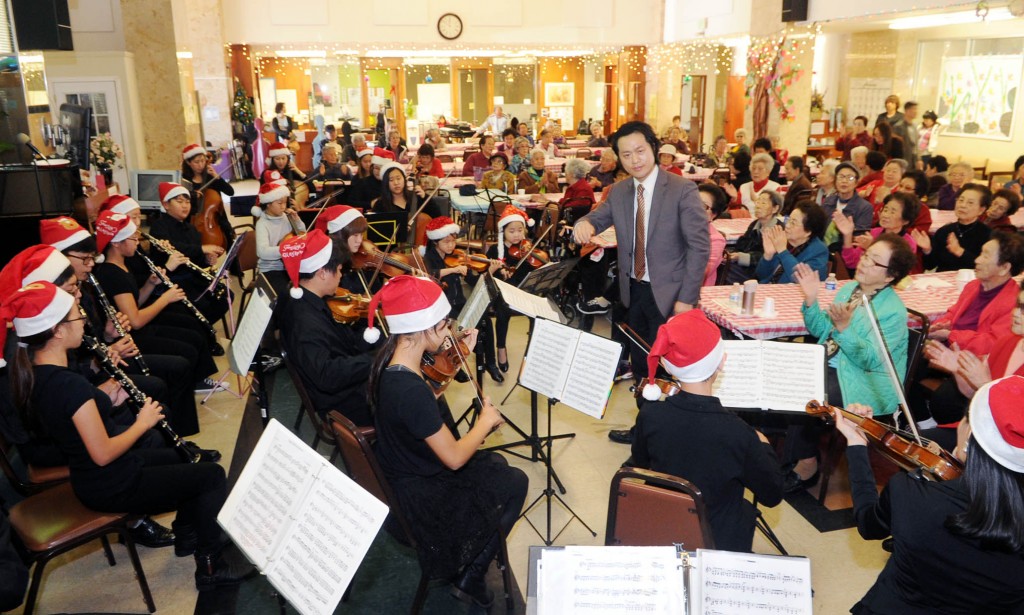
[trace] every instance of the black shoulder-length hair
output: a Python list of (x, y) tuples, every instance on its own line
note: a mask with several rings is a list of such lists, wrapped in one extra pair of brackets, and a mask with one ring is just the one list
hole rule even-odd
[(967, 489), (969, 501), (966, 510), (948, 517), (944, 525), (952, 534), (979, 541), (982, 549), (1017, 554), (1024, 552), (1024, 474), (1007, 469), (991, 458), (971, 435), (967, 445), (969, 452), (963, 476)]

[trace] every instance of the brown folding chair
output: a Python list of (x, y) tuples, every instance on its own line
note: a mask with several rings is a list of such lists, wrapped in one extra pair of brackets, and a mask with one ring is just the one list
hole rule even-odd
[(648, 546), (666, 546), (680, 544), (687, 550), (702, 548), (714, 549), (714, 542), (708, 516), (701, 493), (693, 484), (679, 477), (639, 468), (623, 467), (616, 472), (611, 481), (605, 541), (605, 545)]
[[(398, 506), (397, 501), (371, 447), (371, 441), (375, 439), (375, 429), (370, 427), (356, 427), (352, 422), (337, 411), (330, 411), (328, 418), (337, 448), (341, 454), (342, 460), (349, 475), (354, 481), (387, 505), (400, 535), (394, 536), (399, 542), (416, 550), (417, 545), (409, 523)], [(507, 609), (511, 612), (514, 607), (514, 601), (511, 590), (512, 582), (505, 537), (501, 535), (498, 563), (502, 574)], [(410, 613), (419, 614), (426, 599), (429, 584), (440, 579), (432, 579), (422, 571)]]
[(730, 253), (727, 248), (723, 250), (723, 258), (716, 271), (715, 285), (725, 285), (727, 282), (731, 265)]
[(24, 615), (33, 613), (45, 566), (51, 559), (98, 538), (102, 541), (104, 551), (111, 566), (116, 564), (106, 536), (112, 533), (118, 533), (129, 554), (148, 612), (153, 613), (156, 609), (129, 527), (129, 521), (136, 518), (126, 513), (101, 513), (86, 508), (73, 493), (70, 483), (65, 483), (28, 497), (10, 509), (10, 524), (28, 555), (29, 561), (35, 565), (25, 604)]
[(26, 468), (24, 473), (18, 472), (14, 458), (14, 448), (1, 433), (0, 436), (0, 467), (11, 485), (20, 495), (27, 497), (63, 483), (69, 479), (69, 468), (65, 466), (40, 468), (29, 464), (24, 464)]
[[(315, 451), (321, 441), (329, 443), (333, 442), (334, 438), (327, 424), (321, 417), (311, 400), (298, 371), (289, 359), (285, 356), (285, 364), (289, 375), (300, 399), (300, 406), (293, 429), (297, 431), (304, 415), (308, 417), (314, 429), (314, 437), (311, 446)], [(338, 448), (334, 447), (330, 456), (330, 462), (334, 461), (338, 454)]]
[[(237, 257), (239, 286), (243, 289), (239, 306), (244, 310), (248, 297), (256, 287), (257, 281), (257, 270), (258, 258), (256, 250), (256, 239), (253, 225), (244, 224), (233, 227), (237, 235), (239, 230), (249, 230), (240, 246)], [(245, 276), (246, 272), (251, 272), (252, 276), (248, 284), (245, 283)]]

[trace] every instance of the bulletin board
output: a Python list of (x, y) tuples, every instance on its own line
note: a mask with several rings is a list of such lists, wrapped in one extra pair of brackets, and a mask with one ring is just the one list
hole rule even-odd
[(980, 56), (948, 57), (943, 59), (936, 109), (940, 124), (944, 125), (943, 134), (986, 139), (1011, 140), (1017, 96), (1021, 82), (1024, 60), (1019, 56)]
[(850, 78), (849, 84), (848, 117), (851, 123), (853, 118), (861, 114), (869, 119), (868, 126), (874, 126), (874, 119), (881, 113), (885, 111), (884, 99), (893, 93), (893, 79)]

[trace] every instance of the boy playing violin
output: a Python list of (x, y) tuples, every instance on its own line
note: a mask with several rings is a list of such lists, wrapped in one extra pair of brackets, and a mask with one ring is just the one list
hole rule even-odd
[[(521, 246), (525, 246), (526, 228), (534, 224), (523, 211), (513, 206), (507, 206), (497, 224), (500, 240), (488, 249), (486, 254), (488, 258), (502, 261), (514, 269), (503, 268), (498, 274), (511, 284), (518, 286), (535, 267), (526, 258), (521, 264), (522, 257), (516, 258), (511, 253), (519, 254)], [(507, 336), (511, 311), (504, 303), (495, 305), (495, 316), (497, 359), (497, 365), (501, 372), (507, 372), (509, 368), (506, 346)], [(524, 255), (528, 250), (521, 250)]]

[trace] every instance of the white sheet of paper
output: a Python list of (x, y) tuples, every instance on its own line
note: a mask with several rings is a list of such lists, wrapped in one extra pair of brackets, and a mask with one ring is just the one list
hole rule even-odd
[(690, 611), (709, 615), (732, 615), (736, 613), (774, 615), (811, 615), (813, 611), (811, 591), (811, 579), (810, 560), (806, 558), (747, 554), (712, 550), (698, 550), (697, 581), (690, 586), (696, 585)]
[(232, 371), (236, 374), (244, 376), (248, 374), (252, 362), (255, 357), (266, 329), (273, 315), (273, 311), (270, 306), (270, 300), (261, 289), (257, 288), (252, 294), (240, 321), (234, 337), (230, 343), (228, 352), (229, 362)]
[(949, 288), (953, 286), (953, 284), (940, 278), (932, 277), (918, 277), (913, 279), (913, 282), (910, 288), (917, 290), (921, 290), (945, 288)]
[(542, 319), (536, 319), (518, 382), (528, 389), (539, 393), (549, 398), (561, 400), (565, 380), (570, 368), (571, 360), (580, 334), (578, 330)]
[(564, 316), (546, 299), (526, 292), (501, 280), (494, 279), (501, 293), (502, 297), (511, 309), (532, 318), (538, 317), (557, 322), (563, 322)]
[(475, 328), (486, 310), (491, 301), (487, 289), (487, 285), (484, 276), (480, 276), (477, 281), (471, 293), (469, 298), (458, 316), (458, 325), (460, 329), (468, 329)]
[(724, 340), (723, 344), (726, 357), (723, 367), (713, 385), (713, 395), (719, 398), (723, 406), (730, 408), (745, 407), (759, 407), (760, 399), (761, 349), (757, 340)]
[(824, 347), (819, 344), (806, 344), (752, 340), (727, 340), (723, 342), (726, 358), (722, 371), (713, 386), (713, 394), (719, 398), (725, 407), (770, 409), (776, 411), (804, 412), (806, 403), (813, 399), (821, 401), (825, 393), (825, 378)]
[(560, 401), (564, 404), (594, 418), (602, 419), (609, 400), (622, 347), (618, 342), (582, 331), (575, 350), (575, 355), (568, 372)]

